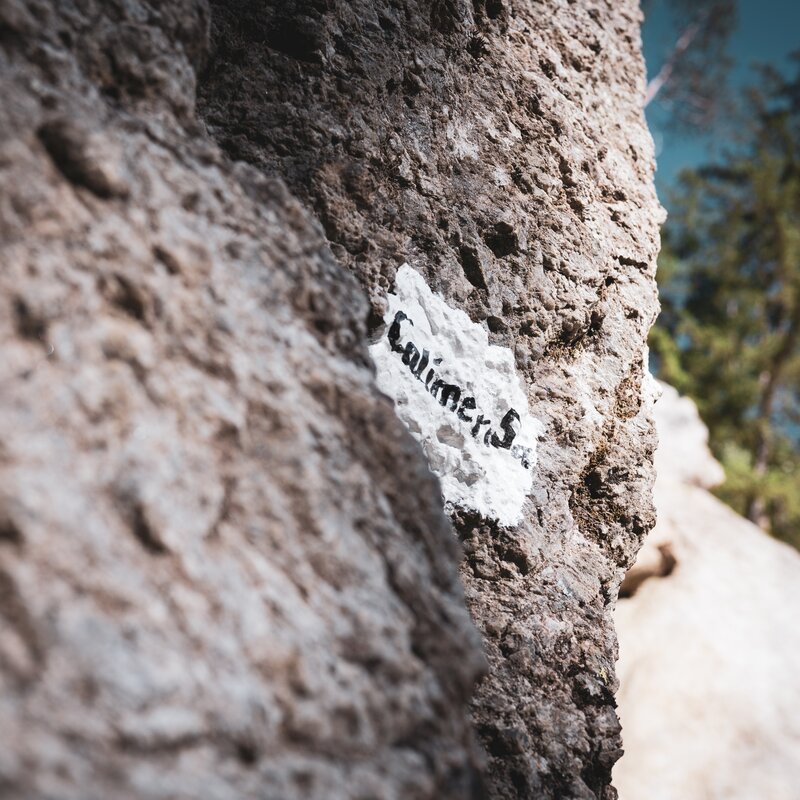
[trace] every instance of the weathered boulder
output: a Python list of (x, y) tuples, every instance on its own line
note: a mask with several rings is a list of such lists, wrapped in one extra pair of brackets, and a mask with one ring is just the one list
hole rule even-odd
[[(330, 0), (260, 3), (212, 2), (212, 50), (200, 84), (200, 112), (211, 134), (229, 154), (283, 179), (316, 213), (338, 259), (358, 278), (371, 303), (370, 330), (374, 339), (386, 335), (387, 298), (401, 264), (408, 263), (450, 307), (465, 312), (488, 332), (489, 343), (510, 348), (533, 415), (545, 426), (521, 523), (510, 526), (468, 507), (451, 513), (466, 553), (462, 571), (470, 609), (484, 637), (491, 670), (472, 701), (472, 715), (488, 754), (493, 797), (590, 797), (607, 795), (611, 767), (621, 750), (614, 705), (616, 649), (611, 614), (619, 582), (653, 520), (650, 496), (654, 435), (643, 399), (643, 344), (657, 307), (654, 273), (660, 215), (652, 184), (652, 145), (642, 114), (644, 72), (639, 50), (639, 11), (637, 2), (502, 0)], [(462, 387), (467, 375), (453, 373), (447, 381)]]
[(466, 700), (485, 663), (457, 582), (457, 543), (442, 512), (438, 486), (388, 400), (376, 390), (365, 335), (366, 304), (353, 278), (336, 263), (319, 228), (281, 183), (224, 157), (193, 122), (194, 63), (204, 55), (207, 17), (202, 4), (98, 3), (0, 5), (0, 240), (0, 732), (0, 796), (11, 798), (298, 798), (462, 798), (480, 795), (479, 761), (466, 714)]
[[(272, 2), (1, 0), (0, 5), (0, 582), (1, 796), (33, 798), (530, 798), (606, 798), (621, 739), (614, 708), (616, 646), (611, 614), (619, 583), (650, 525), (653, 435), (645, 383), (644, 340), (656, 310), (654, 274), (660, 212), (652, 186), (652, 149), (641, 111), (643, 80), (636, 0), (436, 0), (315, 0)], [(369, 348), (388, 341), (398, 270), (404, 264), (470, 336), (476, 358), (495, 358), (503, 381), (477, 380), (485, 365), (461, 357), (438, 365), (424, 400), (451, 417), (425, 438), (381, 391)], [(458, 489), (444, 496), (426, 461), (432, 436)], [(413, 380), (425, 381), (422, 352), (390, 350)], [(504, 475), (516, 475), (508, 513), (496, 510)], [(458, 337), (427, 327), (432, 347), (444, 338), (458, 355)], [(479, 480), (487, 505), (472, 502), (471, 480)], [(395, 344), (411, 342), (406, 324)]]
[(744, 800), (748, 798), (797, 799), (800, 768), (800, 630), (796, 622), (800, 616), (800, 554), (737, 515), (706, 491), (722, 479), (722, 471), (707, 449), (705, 429), (692, 402), (667, 386), (655, 409), (660, 442), (656, 457), (658, 476), (655, 489), (658, 522), (623, 586), (628, 598), (619, 600), (616, 617), (620, 640), (619, 697), (625, 753), (613, 772), (622, 800)]

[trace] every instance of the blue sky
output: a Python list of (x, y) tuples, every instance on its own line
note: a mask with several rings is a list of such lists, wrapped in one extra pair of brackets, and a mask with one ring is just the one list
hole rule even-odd
[[(735, 62), (731, 76), (732, 87), (740, 87), (755, 82), (756, 74), (752, 66), (756, 63), (767, 63), (780, 68), (788, 68), (788, 54), (800, 48), (800, 0), (739, 0), (738, 24), (731, 40), (729, 52)], [(655, 140), (658, 166), (657, 183), (662, 201), (667, 201), (665, 189), (682, 168), (696, 166), (709, 160), (724, 141), (720, 136), (700, 133), (686, 136), (665, 129), (663, 125), (665, 110), (655, 100), (648, 109), (647, 116)], [(650, 77), (658, 70), (674, 44), (677, 35), (667, 12), (669, 0), (655, 0), (644, 24), (643, 33), (645, 56)]]

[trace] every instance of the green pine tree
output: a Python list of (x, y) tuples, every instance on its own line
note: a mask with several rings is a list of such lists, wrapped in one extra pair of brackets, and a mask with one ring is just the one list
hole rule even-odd
[(746, 121), (741, 128), (741, 143), (715, 165), (683, 173), (664, 234), (664, 247), (659, 263), (663, 313), (650, 341), (659, 375), (695, 399), (710, 430), (712, 447), (726, 470), (727, 480), (718, 493), (747, 518), (800, 547), (800, 72), (791, 80), (765, 69), (761, 86), (749, 92)]

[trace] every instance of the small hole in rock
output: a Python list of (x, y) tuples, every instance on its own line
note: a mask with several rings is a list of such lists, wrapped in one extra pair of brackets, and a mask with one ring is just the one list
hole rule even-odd
[(29, 339), (39, 339), (43, 338), (46, 332), (46, 324), (42, 317), (34, 311), (24, 299), (17, 297), (13, 303), (15, 317), (16, 329), (20, 336)]

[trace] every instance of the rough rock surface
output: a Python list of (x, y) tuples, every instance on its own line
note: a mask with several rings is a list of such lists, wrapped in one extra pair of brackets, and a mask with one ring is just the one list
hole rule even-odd
[(734, 513), (706, 490), (722, 479), (721, 469), (707, 450), (705, 429), (692, 402), (667, 386), (655, 409), (660, 442), (656, 457), (658, 473), (655, 495), (659, 521), (626, 580), (625, 592), (633, 595), (619, 601), (616, 617), (620, 640), (619, 697), (625, 753), (613, 774), (623, 800), (749, 800), (753, 798), (796, 800), (800, 794), (800, 627), (800, 554)]
[(654, 273), (660, 213), (652, 186), (652, 145), (641, 110), (644, 75), (639, 49), (639, 9), (635, 0), (328, 0), (258, 3), (223, 0), (212, 4), (212, 51), (200, 85), (200, 110), (210, 133), (229, 153), (285, 180), (317, 214), (338, 259), (356, 275), (371, 301), (371, 333), (379, 336), (388, 292), (400, 265), (407, 262), (451, 305), (487, 327), (491, 342), (512, 348), (529, 395), (531, 412), (547, 426), (523, 523), (510, 529), (471, 513), (454, 514), (455, 526), (467, 552), (462, 571), (471, 611), (483, 635), (491, 670), (472, 701), (472, 715), (489, 757), (493, 797), (606, 797), (612, 764), (622, 751), (614, 705), (616, 648), (611, 613), (619, 582), (653, 520), (650, 495), (654, 438), (647, 408), (642, 406), (643, 344), (657, 307)]
[(264, 798), (268, 800), (358, 798), (466, 798), (480, 795), (479, 760), (466, 714), (466, 700), (484, 661), (457, 582), (457, 544), (441, 508), (438, 486), (388, 400), (376, 390), (365, 335), (366, 304), (353, 279), (337, 265), (318, 228), (283, 186), (245, 165), (234, 165), (199, 133), (192, 116), (196, 64), (205, 51), (207, 17), (201, 4), (55, 3), (0, 4), (0, 299), (0, 797), (35, 798)]
[[(636, 0), (353, 0), (270, 2), (0, 0), (0, 566), (1, 796), (17, 798), (469, 798), (606, 798), (620, 740), (614, 705), (616, 647), (611, 614), (619, 583), (652, 521), (650, 492), (653, 432), (643, 394), (643, 343), (656, 309), (654, 274), (660, 212), (653, 192), (651, 143), (640, 108), (643, 83)], [(510, 528), (457, 509), (451, 518), (465, 551), (462, 568), (468, 606), (484, 638), (489, 674), (472, 692), (485, 663), (457, 581), (458, 545), (421, 451), (376, 387), (367, 338), (381, 336), (387, 291), (406, 261), (452, 306), (486, 327), (490, 341), (513, 350), (532, 413), (546, 425), (522, 524)]]

